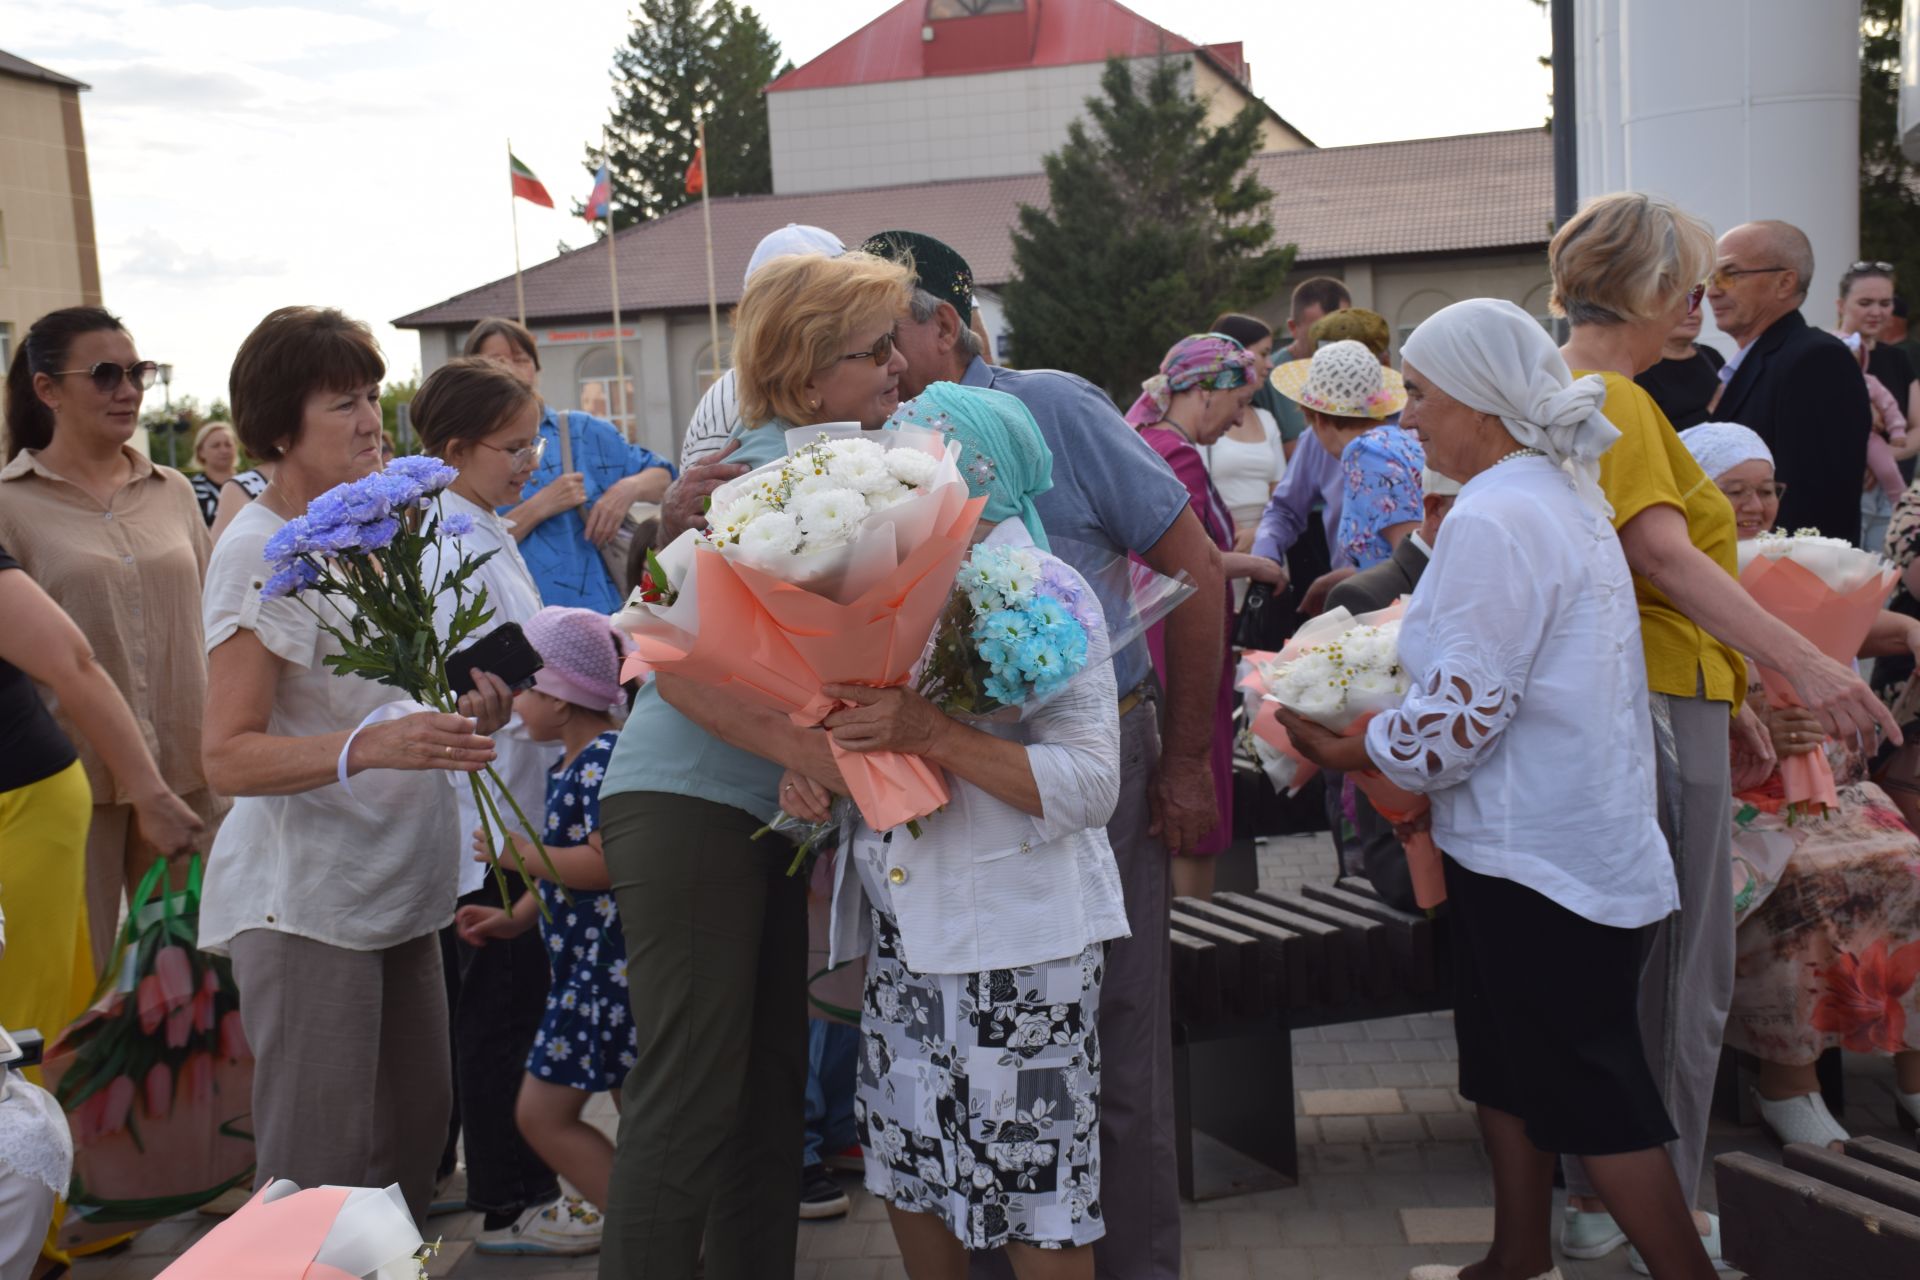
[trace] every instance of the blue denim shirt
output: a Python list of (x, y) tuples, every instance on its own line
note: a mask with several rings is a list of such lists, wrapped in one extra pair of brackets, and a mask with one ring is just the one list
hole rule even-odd
[[(572, 467), (584, 477), (585, 505), (552, 516), (529, 531), (518, 545), (546, 605), (586, 608), (611, 615), (624, 603), (597, 549), (585, 537), (585, 513), (616, 482), (647, 469), (664, 467), (671, 476), (677, 474), (671, 463), (638, 444), (630, 443), (611, 422), (577, 411), (568, 411)], [(561, 466), (558, 413), (545, 405), (538, 433), (545, 443), (544, 456), (522, 492), (524, 502), (559, 477)]]

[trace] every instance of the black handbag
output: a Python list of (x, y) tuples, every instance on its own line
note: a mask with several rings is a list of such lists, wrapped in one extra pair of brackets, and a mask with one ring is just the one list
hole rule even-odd
[(1238, 648), (1277, 652), (1306, 619), (1299, 607), (1312, 583), (1331, 569), (1331, 557), (1321, 517), (1315, 512), (1286, 555), (1289, 585), (1277, 593), (1269, 584), (1255, 583), (1250, 588), (1235, 621), (1233, 642)]

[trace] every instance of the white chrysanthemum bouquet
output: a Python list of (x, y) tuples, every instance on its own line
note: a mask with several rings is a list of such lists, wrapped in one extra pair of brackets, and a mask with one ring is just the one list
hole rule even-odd
[[(908, 426), (879, 433), (839, 426), (788, 430), (789, 455), (716, 489), (706, 532), (688, 531), (650, 561), (644, 578), (614, 622), (635, 640), (625, 676), (656, 669), (787, 712), (797, 723), (817, 724), (838, 705), (821, 691), (834, 682), (884, 687), (907, 683), (947, 601), (985, 500), (972, 498), (957, 466), (958, 451), (940, 432)], [(942, 774), (922, 758), (883, 752), (854, 752), (834, 749), (855, 805), (874, 829), (885, 830), (932, 812), (949, 800)]]
[[(1398, 660), (1398, 636), (1404, 604), (1398, 602), (1386, 609), (1357, 617), (1340, 607), (1305, 623), (1279, 654), (1247, 652), (1248, 669), (1239, 686), (1249, 692), (1248, 714), (1257, 756), (1275, 787), (1292, 793), (1306, 784), (1318, 770), (1297, 751), (1273, 712), (1275, 704), (1343, 735), (1359, 734), (1374, 715), (1400, 706), (1410, 687), (1410, 678)], [(1353, 783), (1389, 821), (1406, 824), (1428, 809), (1427, 798), (1397, 787), (1375, 771), (1350, 774)], [(1417, 901), (1426, 909), (1446, 899), (1439, 855), (1429, 835), (1419, 831), (1404, 841)]]
[(826, 588), (853, 568), (856, 542), (870, 529), (869, 518), (904, 506), (943, 477), (945, 458), (922, 447), (925, 441), (896, 432), (839, 434), (834, 430), (804, 432), (813, 438), (794, 448), (786, 460), (765, 466), (714, 491), (703, 543), (734, 560), (779, 573), (787, 582)]

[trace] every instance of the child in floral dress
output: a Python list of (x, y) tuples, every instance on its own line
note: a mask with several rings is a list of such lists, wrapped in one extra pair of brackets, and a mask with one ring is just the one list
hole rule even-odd
[(603, 616), (589, 609), (543, 608), (524, 628), (544, 663), (532, 687), (516, 696), (515, 708), (535, 740), (562, 742), (565, 754), (549, 777), (545, 831), (546, 859), (529, 846), (520, 851), (528, 869), (543, 879), (511, 909), (466, 905), (456, 916), (460, 936), (474, 946), (519, 935), (538, 923), (547, 944), (552, 975), (546, 1014), (534, 1042), (515, 1110), (518, 1127), (532, 1149), (594, 1206), (604, 1204), (614, 1150), (605, 1136), (581, 1117), (591, 1095), (608, 1091), (617, 1100), (624, 1077), (636, 1059), (637, 1043), (628, 1000), (626, 952), (600, 842), (598, 792), (617, 738), (615, 715), (626, 703), (618, 680), (623, 642)]

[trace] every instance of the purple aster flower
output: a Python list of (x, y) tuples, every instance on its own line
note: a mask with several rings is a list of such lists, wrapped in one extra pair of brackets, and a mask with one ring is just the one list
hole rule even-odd
[(472, 531), (475, 521), (469, 513), (457, 512), (443, 519), (440, 525), (440, 531), (448, 536), (456, 538), (464, 537)]

